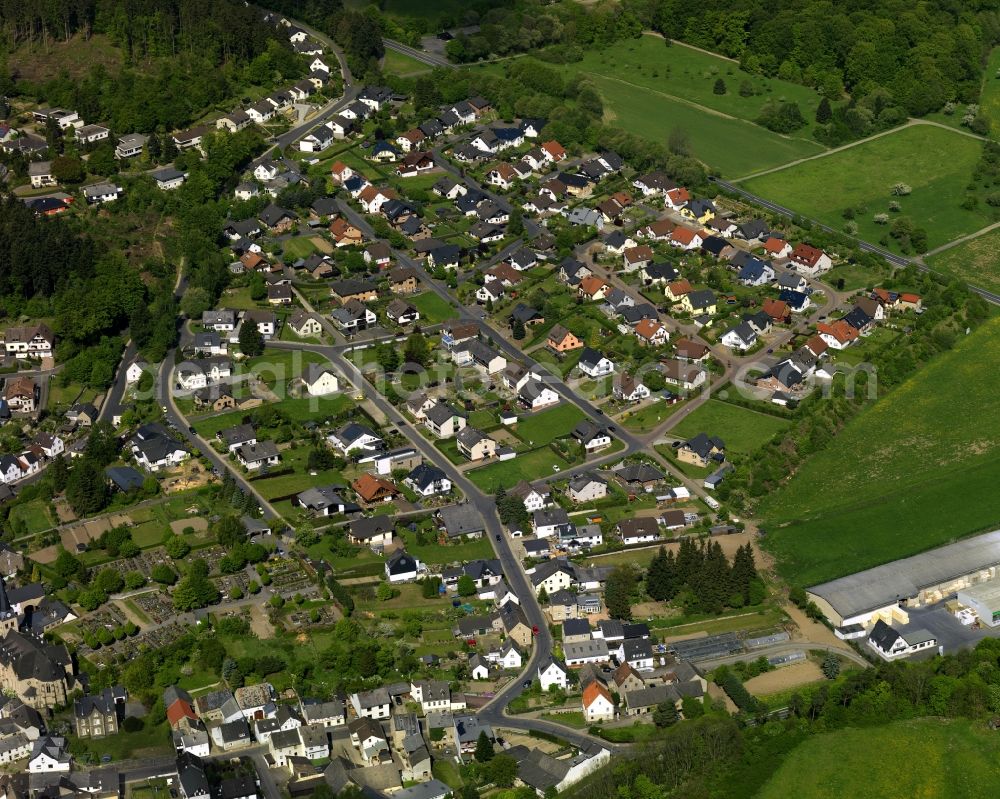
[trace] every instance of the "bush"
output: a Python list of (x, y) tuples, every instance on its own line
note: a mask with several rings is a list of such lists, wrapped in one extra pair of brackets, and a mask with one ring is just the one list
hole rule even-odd
[(140, 732), (143, 728), (143, 721), (140, 719), (133, 716), (128, 716), (123, 720), (122, 728), (125, 732), (132, 733)]

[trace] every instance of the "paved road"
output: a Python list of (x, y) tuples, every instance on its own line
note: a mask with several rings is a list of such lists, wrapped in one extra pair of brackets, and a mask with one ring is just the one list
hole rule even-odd
[(186, 439), (195, 452), (199, 452), (221, 473), (228, 470), (242, 491), (253, 496), (261, 507), (263, 515), (267, 520), (281, 517), (275, 509), (229, 460), (215, 451), (209, 441), (194, 432), (188, 421), (176, 405), (173, 394), (173, 372), (176, 362), (176, 353), (187, 344), (188, 336), (185, 326), (181, 326), (181, 339), (176, 348), (169, 351), (159, 368), (157, 384), (158, 396), (166, 418), (176, 429), (177, 433)]
[(110, 422), (114, 416), (121, 414), (123, 409), (123, 400), (127, 385), (126, 379), (128, 367), (135, 361), (138, 351), (135, 342), (130, 339), (126, 347), (117, 369), (114, 382), (106, 395), (98, 415), (98, 420)]
[(272, 147), (252, 162), (251, 168), (265, 160), (272, 157), (275, 149), (283, 149), (293, 144), (318, 125), (330, 120), (344, 108), (356, 99), (359, 89), (354, 83), (343, 51), (326, 35), (297, 21), (295, 24), (321, 43), (337, 59), (343, 80), (343, 93), (340, 97), (327, 103), (308, 121), (293, 127), (288, 131), (275, 138)]

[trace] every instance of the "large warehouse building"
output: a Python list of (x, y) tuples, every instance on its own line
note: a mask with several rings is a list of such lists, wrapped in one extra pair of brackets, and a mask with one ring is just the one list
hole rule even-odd
[(887, 624), (906, 624), (909, 620), (906, 609), (934, 604), (958, 592), (960, 603), (966, 590), (997, 578), (1000, 573), (1000, 529), (822, 584), (808, 589), (808, 596), (819, 607), (830, 622), (838, 628), (859, 625), (869, 627), (880, 619)]

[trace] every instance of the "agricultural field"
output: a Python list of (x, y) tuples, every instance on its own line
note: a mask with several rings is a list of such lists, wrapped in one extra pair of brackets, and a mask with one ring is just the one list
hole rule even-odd
[(690, 438), (702, 432), (722, 438), (728, 452), (744, 455), (754, 452), (788, 427), (789, 421), (775, 416), (745, 408), (715, 399), (711, 399), (696, 409), (671, 430), (672, 434), (685, 438)]
[(757, 799), (783, 799), (792, 795), (798, 799), (838, 799), (849, 796), (876, 796), (882, 799), (960, 799), (994, 795), (999, 787), (994, 763), (1000, 754), (1000, 739), (981, 722), (934, 719), (895, 722), (884, 726), (859, 729), (844, 729), (811, 737), (794, 750), (757, 795)]
[[(746, 180), (740, 185), (752, 192), (838, 229), (845, 225), (844, 210), (852, 209), (860, 238), (874, 242), (888, 236), (889, 226), (874, 223), (874, 214), (889, 213), (889, 202), (897, 201), (901, 209), (898, 215), (907, 217), (927, 232), (928, 250), (985, 227), (991, 220), (986, 209), (965, 210), (959, 204), (981, 153), (981, 142), (968, 136), (931, 125), (913, 124), (825, 156)], [(893, 196), (892, 189), (899, 182), (908, 185), (913, 192), (906, 196)], [(948, 152), (949, 158), (940, 158), (941, 152)]]
[(786, 485), (764, 499), (757, 511), (767, 532), (765, 546), (775, 555), (780, 573), (795, 584), (807, 586), (930, 549), (1000, 522), (1000, 494), (994, 489), (1000, 476), (1000, 415), (982, 412), (993, 405), (1000, 387), (1000, 373), (984, 366), (1000, 361), (1000, 319), (993, 319), (848, 423), (827, 447), (808, 460)]
[(927, 259), (927, 264), (934, 270), (949, 276), (954, 276), (975, 286), (995, 292), (1000, 292), (1000, 260), (996, 257), (1000, 245), (1000, 228), (957, 245)]

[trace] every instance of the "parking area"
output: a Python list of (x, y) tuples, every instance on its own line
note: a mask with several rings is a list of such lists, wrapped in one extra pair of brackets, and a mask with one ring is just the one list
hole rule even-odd
[(979, 641), (989, 637), (1000, 637), (1000, 628), (990, 628), (985, 626), (975, 629), (969, 625), (963, 625), (941, 602), (929, 607), (907, 609), (910, 620), (909, 624), (896, 628), (902, 631), (927, 630), (936, 637), (945, 654), (952, 653), (959, 650), (973, 648)]

